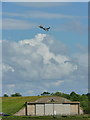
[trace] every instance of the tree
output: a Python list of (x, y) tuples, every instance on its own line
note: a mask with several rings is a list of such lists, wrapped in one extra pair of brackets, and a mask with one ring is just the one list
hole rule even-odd
[(87, 93), (86, 95), (90, 101), (90, 93)]
[(70, 94), (70, 96), (76, 96), (77, 95), (73, 90)]
[(3, 97), (8, 97), (8, 95), (6, 94), (4, 94)]
[(76, 94), (74, 91), (70, 93), (70, 99), (73, 101), (80, 101), (80, 95)]
[(57, 91), (57, 92), (52, 95), (58, 96), (61, 96), (62, 94), (62, 93)]
[(48, 92), (44, 92), (40, 95), (42, 96), (46, 96), (51, 94)]
[(22, 96), (20, 93), (16, 93), (11, 95), (13, 97), (17, 97)]
[(62, 93), (61, 97), (63, 97), (69, 99), (70, 99), (70, 95), (68, 94)]

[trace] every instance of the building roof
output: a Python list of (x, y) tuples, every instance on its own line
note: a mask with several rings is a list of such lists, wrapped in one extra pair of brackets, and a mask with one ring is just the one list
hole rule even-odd
[(27, 102), (27, 104), (44, 104), (47, 103), (45, 104), (51, 103), (64, 104), (77, 104), (81, 103), (77, 101), (73, 101), (73, 102), (65, 98), (61, 97), (45, 97), (41, 98), (37, 100), (34, 102)]

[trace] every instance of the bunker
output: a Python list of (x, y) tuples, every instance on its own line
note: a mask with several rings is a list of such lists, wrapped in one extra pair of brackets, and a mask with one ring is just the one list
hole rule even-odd
[(23, 108), (18, 112), (13, 115), (19, 116), (23, 115), (28, 116), (41, 116), (56, 115), (74, 115), (83, 114), (83, 111), (81, 107), (80, 106), (80, 102), (73, 102), (64, 98), (60, 97), (45, 97), (41, 98), (37, 100), (34, 102), (27, 102), (25, 103), (25, 107)]
[(65, 103), (60, 104), (62, 103), (39, 103), (27, 102), (26, 105), (26, 115), (31, 116), (41, 116), (56, 115), (76, 115), (80, 114), (80, 109), (79, 105), (80, 103), (79, 102)]

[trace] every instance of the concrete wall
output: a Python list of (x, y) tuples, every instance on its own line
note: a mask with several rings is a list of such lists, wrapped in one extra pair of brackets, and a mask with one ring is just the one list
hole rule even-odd
[(78, 104), (58, 104), (54, 103), (56, 104), (41, 104), (31, 105), (27, 105), (27, 115), (33, 115), (31, 116), (35, 115), (39, 116), (50, 115), (71, 115), (78, 114)]
[(75, 105), (71, 104), (70, 107), (71, 105), (71, 111), (70, 111), (72, 115), (78, 114), (78, 104), (73, 104)]
[[(26, 110), (27, 112), (27, 115), (31, 116), (35, 116), (35, 115), (39, 116), (48, 115), (54, 115), (52, 114), (57, 115), (74, 115), (78, 114), (79, 110), (78, 112), (78, 104), (59, 104), (53, 103), (55, 104), (51, 103), (53, 104), (49, 104), (45, 103), (47, 104), (31, 104), (27, 105), (27, 107), (25, 107), (20, 110), (20, 111), (14, 114), (16, 116), (21, 116), (26, 115)], [(83, 114), (83, 111), (80, 107), (80, 114)], [(25, 109), (27, 108), (27, 110)]]
[(22, 116), (26, 115), (25, 108), (26, 107), (23, 108), (18, 112), (13, 115), (17, 116)]
[(39, 116), (44, 116), (44, 104), (36, 104), (36, 115)]
[(70, 104), (64, 104), (63, 107), (64, 111), (63, 109), (63, 114), (68, 115), (72, 114), (71, 113), (70, 108)]
[(53, 115), (53, 104), (45, 104), (45, 115)]
[(54, 107), (54, 114), (56, 115), (64, 113), (63, 112), (63, 105), (61, 104), (55, 104)]
[(27, 105), (27, 115), (30, 115), (35, 116), (35, 105)]

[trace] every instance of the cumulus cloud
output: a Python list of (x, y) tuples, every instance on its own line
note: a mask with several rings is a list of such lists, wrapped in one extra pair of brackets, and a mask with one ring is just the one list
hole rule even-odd
[(11, 66), (3, 64), (2, 67), (3, 72), (8, 72), (9, 71), (14, 72), (15, 71)]
[[(80, 76), (83, 73), (79, 64), (79, 63), (84, 56), (82, 54), (81, 58), (78, 59), (76, 63), (73, 60), (73, 58), (71, 58), (66, 54), (64, 54), (66, 49), (67, 49), (66, 46), (56, 40), (50, 36), (49, 35), (38, 33), (35, 37), (31, 39), (27, 39), (21, 40), (17, 42), (7, 41), (3, 41), (3, 86), (6, 84), (15, 84), (17, 87), (17, 89), (13, 86), (15, 91), (20, 90), (22, 93), (22, 90), (26, 95), (26, 90), (28, 95), (28, 93), (34, 94), (32, 93), (35, 92), (36, 89), (40, 92), (46, 89), (49, 90), (47, 89), (55, 88), (60, 89), (60, 86), (66, 82), (64, 81), (68, 81), (72, 79), (72, 81), (77, 81), (77, 77), (76, 77), (79, 70)], [(59, 50), (55, 49), (54, 48), (55, 45), (58, 49)], [(82, 79), (79, 75), (78, 76), (78, 80), (79, 78)], [(60, 46), (60, 47), (57, 47), (57, 43)], [(61, 51), (61, 46), (62, 46), (62, 50)], [(85, 79), (84, 73), (83, 76)], [(49, 88), (49, 86), (53, 86), (51, 87)], [(69, 77), (72, 76), (72, 78)]]
[[(42, 42), (46, 39), (48, 39), (49, 40), (47, 35), (45, 34), (39, 34), (35, 36), (35, 38), (28, 40), (22, 40), (16, 43), (17, 42), (13, 42), (7, 45), (11, 46), (10, 47), (7, 52), (9, 52), (12, 51), (9, 57), (10, 57), (9, 60), (15, 68), (16, 70), (18, 65), (19, 68), (20, 66), (20, 70), (19, 71), (22, 76), (27, 76), (31, 78), (36, 78), (40, 77), (46, 79), (59, 77), (59, 78), (63, 76), (68, 75), (72, 72), (77, 69), (77, 66), (73, 64), (68, 62), (67, 63), (63, 62), (71, 59), (70, 58), (66, 56), (58, 54), (59, 55), (55, 55), (52, 51), (51, 53), (49, 46)], [(13, 73), (14, 69), (14, 68), (10, 66), (6, 65), (8, 66), (3, 66), (4, 70), (11, 70)], [(30, 72), (31, 74), (28, 73)], [(10, 53), (6, 53), (8, 54)]]
[(84, 53), (80, 54), (81, 53), (77, 54), (76, 53), (75, 58), (77, 58), (77, 61), (79, 64), (80, 65), (87, 68), (88, 66), (88, 53)]

